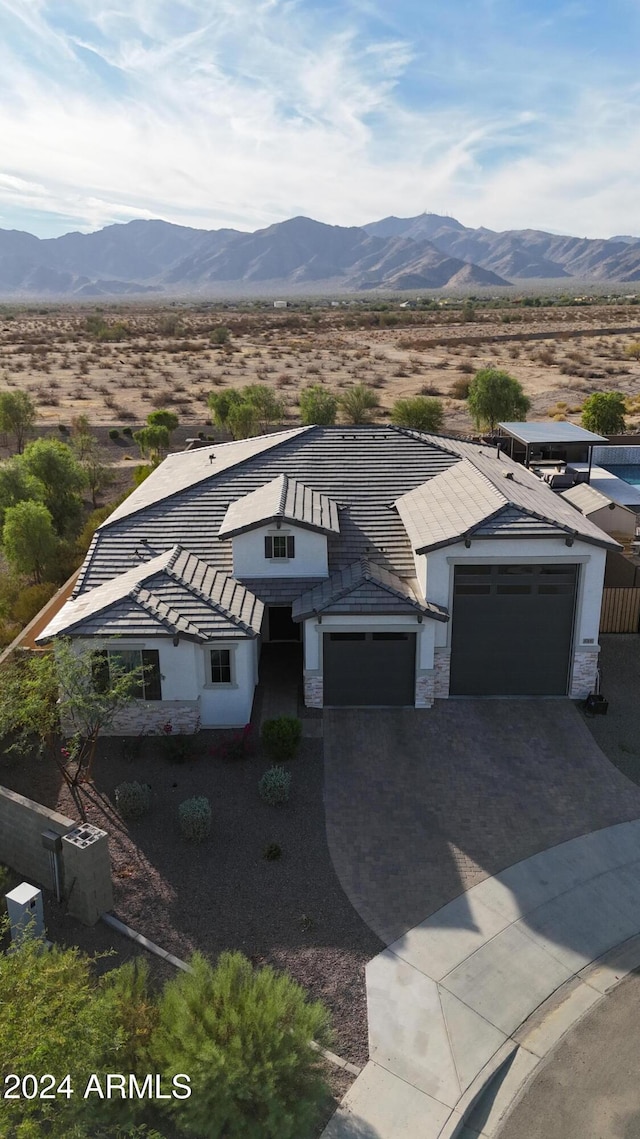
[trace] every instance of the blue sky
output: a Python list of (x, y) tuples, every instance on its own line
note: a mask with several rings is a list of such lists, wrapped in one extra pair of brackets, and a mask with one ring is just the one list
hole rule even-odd
[(452, 214), (465, 224), (498, 229), (536, 227), (588, 237), (640, 232), (640, 75), (638, 68), (640, 0), (447, 0), (169, 0), (0, 0), (0, 227), (24, 229), (43, 237), (144, 217), (159, 217), (184, 225), (254, 229), (299, 214), (342, 225), (357, 225), (391, 214), (410, 217), (424, 210)]

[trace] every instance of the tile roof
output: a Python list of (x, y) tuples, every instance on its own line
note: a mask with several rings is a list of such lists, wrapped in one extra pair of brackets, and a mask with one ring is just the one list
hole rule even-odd
[(601, 491), (586, 483), (581, 483), (562, 492), (562, 497), (583, 513), (587, 515), (595, 511), (615, 505), (632, 513), (628, 508), (616, 503)]
[[(500, 514), (506, 514), (500, 533), (511, 532), (515, 537), (521, 532), (521, 518), (525, 517), (545, 523), (548, 529), (564, 534), (572, 534), (585, 541), (602, 547), (616, 549), (619, 545), (589, 520), (581, 516), (565, 501), (532, 472), (505, 456), (497, 458), (492, 449), (458, 440), (440, 440), (440, 445), (460, 456), (461, 462), (423, 487), (408, 493), (396, 502), (396, 507), (406, 526), (414, 549), (421, 552), (457, 541)], [(424, 436), (434, 443), (439, 437)], [(507, 510), (511, 527), (507, 526)]]
[(264, 606), (245, 586), (207, 564), (188, 551), (176, 546), (170, 550), (67, 602), (37, 639), (41, 642), (63, 634), (102, 635), (180, 635), (196, 641), (207, 641), (215, 637), (243, 637), (257, 635), (260, 630)]
[(402, 580), (379, 565), (362, 558), (351, 565), (342, 569), (312, 589), (306, 592), (293, 603), (293, 620), (301, 620), (319, 613), (347, 613), (355, 614), (417, 611), (437, 620), (448, 621), (447, 609), (421, 600), (418, 594), (407, 581)]
[(254, 457), (271, 451), (283, 442), (310, 431), (306, 426), (228, 443), (223, 443), (170, 454), (127, 499), (122, 502), (103, 524), (103, 528), (159, 502), (164, 502), (172, 496), (196, 486), (241, 464)]
[(230, 504), (219, 530), (219, 538), (229, 538), (261, 524), (283, 520), (316, 530), (338, 534), (340, 530), (337, 503), (323, 494), (286, 475), (282, 474), (258, 489), (247, 494)]

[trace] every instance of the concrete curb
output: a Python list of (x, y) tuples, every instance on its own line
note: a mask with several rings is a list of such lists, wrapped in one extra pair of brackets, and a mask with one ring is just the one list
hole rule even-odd
[[(560, 1039), (628, 973), (640, 966), (640, 818), (592, 832), (534, 855), (471, 888), (380, 953), (367, 966), (370, 1061), (323, 1132), (323, 1139), (341, 1139), (370, 1134), (378, 1139), (451, 1139), (455, 1136), (492, 1138), (513, 1101)], [(496, 1097), (480, 1127), (472, 1123), (492, 1081)]]

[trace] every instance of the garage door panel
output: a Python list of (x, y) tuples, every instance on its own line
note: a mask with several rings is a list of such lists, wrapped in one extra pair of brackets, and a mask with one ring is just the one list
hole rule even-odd
[(323, 639), (324, 704), (341, 706), (358, 705), (414, 705), (416, 634), (402, 634), (366, 632), (357, 634), (325, 633)]
[(490, 577), (485, 566), (473, 585), (473, 567), (465, 567), (456, 577), (453, 612), (451, 672), (451, 695), (565, 695), (567, 690), (575, 599), (576, 567), (530, 566), (513, 575), (512, 585), (504, 567), (490, 567)]

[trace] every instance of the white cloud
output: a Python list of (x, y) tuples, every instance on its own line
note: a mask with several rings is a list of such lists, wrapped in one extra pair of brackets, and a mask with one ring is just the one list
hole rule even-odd
[[(595, 235), (640, 231), (640, 210), (636, 187), (640, 172), (637, 86), (607, 88), (577, 95), (552, 116), (536, 99), (539, 80), (523, 81), (520, 97), (501, 110), (487, 109), (482, 99), (458, 104), (419, 97), (419, 51), (393, 29), (383, 38), (366, 35), (354, 7), (325, 25), (319, 8), (311, 12), (291, 0), (218, 0), (213, 10), (199, 0), (136, 0), (97, 7), (92, 0), (71, 3), (67, 34), (49, 19), (57, 5), (40, 0), (0, 0), (11, 34), (0, 45), (0, 139), (0, 209), (57, 215), (65, 229), (68, 217), (78, 218), (79, 228), (96, 228), (113, 220), (157, 216), (185, 224), (253, 229), (298, 213), (341, 224), (358, 224), (392, 212), (407, 216), (427, 208), (453, 214), (468, 224), (505, 228), (532, 225)], [(31, 57), (11, 46), (27, 29)], [(94, 68), (78, 47), (92, 52), (101, 66)]]

